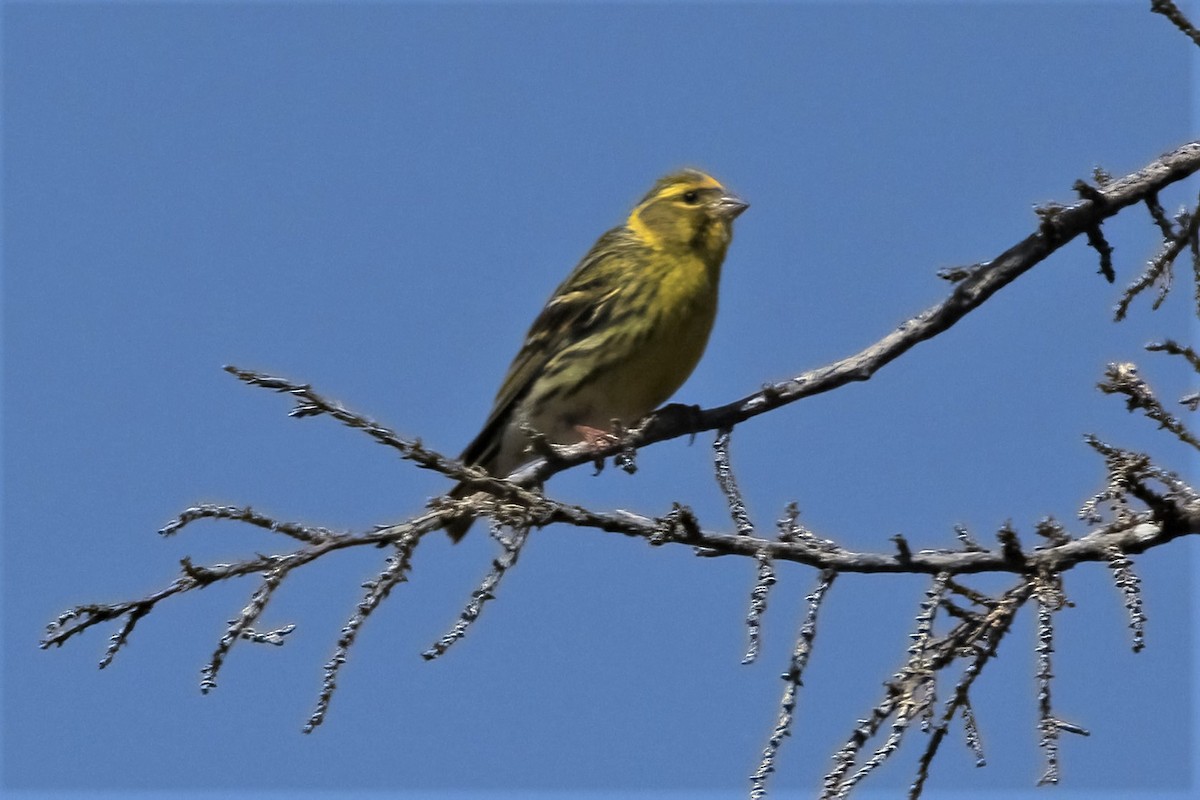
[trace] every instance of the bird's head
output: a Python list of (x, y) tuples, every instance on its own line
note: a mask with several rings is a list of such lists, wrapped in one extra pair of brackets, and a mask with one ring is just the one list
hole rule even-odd
[(706, 259), (721, 260), (732, 237), (732, 221), (747, 208), (749, 204), (708, 175), (695, 169), (687, 169), (662, 177), (631, 212), (626, 227), (643, 242), (659, 250), (693, 250)]

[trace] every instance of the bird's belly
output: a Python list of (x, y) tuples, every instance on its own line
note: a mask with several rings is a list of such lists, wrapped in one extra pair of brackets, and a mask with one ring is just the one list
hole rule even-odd
[(684, 314), (662, 326), (633, 347), (627, 360), (613, 368), (618, 375), (615, 381), (617, 395), (613, 400), (618, 412), (615, 416), (624, 422), (633, 423), (659, 406), (678, 390), (691, 374), (703, 354), (715, 314), (704, 309), (697, 313)]
[(685, 382), (702, 356), (715, 316), (715, 304), (698, 303), (695, 307), (681, 309), (679, 313), (665, 317), (640, 335), (630, 334), (626, 340), (611, 342), (607, 348), (614, 356), (591, 374), (575, 376), (575, 388), (561, 404), (556, 404), (554, 418), (532, 421), (553, 441), (578, 441), (577, 425), (608, 431), (614, 420), (626, 425), (632, 425), (663, 403)]

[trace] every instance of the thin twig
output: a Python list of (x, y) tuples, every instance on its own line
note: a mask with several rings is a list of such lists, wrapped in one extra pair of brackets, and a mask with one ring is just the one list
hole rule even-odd
[(777, 721), (765, 747), (759, 767), (751, 777), (751, 800), (760, 800), (766, 796), (766, 785), (769, 777), (775, 770), (775, 761), (784, 738), (790, 735), (795, 713), (799, 689), (803, 684), (802, 677), (810, 656), (817, 631), (817, 619), (824, 598), (837, 576), (836, 572), (826, 570), (821, 573), (816, 587), (807, 597), (807, 611), (794, 647), (787, 671), (781, 676), (786, 683)]
[(1145, 625), (1147, 618), (1144, 612), (1140, 587), (1141, 580), (1133, 570), (1133, 563), (1118, 547), (1110, 548), (1109, 566), (1116, 586), (1121, 593), (1129, 619), (1129, 627), (1133, 633), (1132, 649), (1135, 653), (1143, 650), (1145, 645)]
[(209, 662), (202, 670), (200, 686), (202, 693), (207, 694), (217, 686), (216, 679), (220, 669), (233, 645), (240, 639), (246, 638), (251, 626), (263, 613), (272, 595), (287, 575), (290, 567), (287, 561), (281, 561), (277, 566), (264, 575), (264, 580), (236, 619), (230, 621), (229, 626), (219, 642)]
[(387, 560), (387, 565), (377, 578), (364, 584), (368, 592), (359, 603), (355, 612), (344, 625), (333, 656), (325, 665), (322, 685), (315, 708), (302, 730), (306, 733), (311, 733), (324, 721), (337, 685), (337, 677), (364, 622), (398, 584), (407, 581), (407, 574), (411, 567), (411, 556), (419, 538), (412, 535), (395, 544), (395, 551)]
[(1172, 0), (1151, 0), (1151, 11), (1163, 15), (1182, 32), (1200, 47), (1200, 32), (1191, 23)]
[(529, 533), (528, 527), (518, 527), (508, 539), (499, 539), (503, 549), (501, 556), (493, 560), (491, 569), (473, 592), (470, 600), (451, 629), (421, 655), (424, 659), (431, 660), (443, 655), (453, 644), (462, 638), (481, 613), (485, 604), (496, 597), (494, 593), (503, 578), (516, 563)]

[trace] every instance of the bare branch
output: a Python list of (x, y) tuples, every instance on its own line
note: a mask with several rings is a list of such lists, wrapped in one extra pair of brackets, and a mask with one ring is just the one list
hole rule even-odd
[(387, 560), (387, 565), (376, 579), (364, 583), (367, 593), (343, 628), (333, 656), (325, 665), (322, 686), (315, 709), (302, 729), (304, 733), (312, 733), (324, 720), (337, 685), (336, 680), (341, 667), (347, 659), (349, 650), (354, 643), (361, 627), (368, 617), (387, 597), (395, 586), (407, 580), (407, 574), (410, 570), (412, 553), (419, 540), (419, 535), (408, 535), (396, 543), (394, 552)]
[(526, 526), (516, 528), (509, 538), (498, 535), (494, 537), (502, 544), (503, 552), (499, 558), (493, 560), (491, 569), (473, 593), (469, 602), (462, 612), (457, 622), (430, 648), (422, 653), (423, 658), (431, 660), (442, 655), (456, 642), (463, 637), (470, 626), (480, 615), (484, 605), (495, 597), (494, 591), (510, 568), (515, 565), (528, 536), (530, 529)]
[(331, 535), (326, 539), (285, 555), (260, 555), (230, 564), (196, 566), (187, 558), (181, 560), (182, 575), (165, 588), (142, 599), (112, 604), (91, 604), (77, 606), (65, 612), (49, 625), (39, 647), (60, 646), (70, 638), (97, 624), (129, 615), (130, 619), (115, 638), (101, 665), (106, 666), (119, 648), (124, 644), (137, 621), (161, 602), (171, 597), (233, 578), (265, 573), (285, 566), (289, 572), (314, 561), (332, 551), (354, 547), (393, 544), (410, 536), (416, 538), (445, 524), (446, 512), (431, 512), (398, 525), (379, 528), (369, 533)]
[(821, 573), (816, 587), (807, 597), (807, 611), (793, 650), (788, 669), (781, 677), (787, 682), (780, 706), (780, 712), (775, 726), (764, 749), (760, 765), (750, 779), (752, 787), (750, 797), (754, 800), (759, 800), (766, 796), (766, 784), (769, 777), (775, 770), (774, 764), (784, 738), (790, 735), (793, 722), (799, 689), (803, 685), (802, 676), (809, 659), (816, 634), (818, 614), (825, 595), (837, 577), (836, 572), (826, 570)]
[(288, 574), (289, 566), (285, 561), (265, 574), (263, 582), (251, 597), (250, 601), (237, 618), (230, 621), (229, 627), (220, 640), (208, 664), (203, 668), (200, 686), (202, 693), (206, 694), (217, 686), (216, 678), (225, 658), (232, 647), (239, 639), (246, 638), (251, 626), (263, 613), (273, 593)]
[(1162, 233), (1164, 239), (1169, 240), (1175, 238), (1177, 234), (1171, 222), (1167, 219), (1165, 211), (1162, 206), (1157, 193), (1153, 193), (1148, 195), (1145, 201), (1149, 212), (1153, 220)]
[(292, 633), (298, 627), (294, 624), (289, 624), (280, 628), (269, 631), (261, 632), (248, 628), (241, 632), (241, 637), (253, 643), (266, 644), (270, 644), (276, 646), (282, 646), (286, 641), (286, 637)]
[(1200, 373), (1200, 356), (1189, 346), (1183, 346), (1171, 339), (1167, 339), (1162, 342), (1146, 344), (1146, 350), (1154, 352), (1163, 352), (1184, 357), (1196, 372)]
[[(857, 552), (838, 547), (818, 550), (802, 543), (779, 542), (699, 530), (685, 543), (705, 550), (710, 555), (734, 555), (755, 558), (761, 550), (774, 561), (788, 561), (840, 572), (934, 574), (941, 572), (960, 575), (987, 572), (1021, 573), (1035, 571), (1042, 566), (1065, 569), (1078, 563), (1106, 561), (1105, 547), (1115, 543), (1129, 554), (1137, 554), (1183, 535), (1200, 532), (1200, 503), (1169, 500), (1179, 515), (1178, 523), (1166, 527), (1154, 521), (1133, 525), (1112, 525), (1062, 544), (1022, 554), (1020, 563), (1002, 551), (969, 552), (937, 550), (914, 551), (907, 560), (893, 554)], [(655, 520), (625, 511), (602, 514), (589, 512), (587, 516), (556, 513), (551, 514), (553, 521), (570, 521), (577, 526), (594, 527), (625, 535), (649, 539), (666, 524), (665, 520)]]
[(928, 657), (933, 629), (933, 623), (938, 609), (941, 605), (950, 577), (948, 573), (943, 572), (936, 575), (927, 590), (916, 618), (916, 628), (910, 636), (912, 643), (908, 648), (910, 668), (915, 671), (932, 668)]
[(819, 538), (815, 534), (799, 521), (799, 508), (795, 502), (790, 502), (785, 511), (785, 516), (777, 522), (779, 530), (778, 541), (788, 543), (799, 543), (809, 548), (829, 552), (840, 552), (841, 548), (833, 540)]
[[(402, 458), (413, 461), (420, 467), (436, 471), (459, 480), (471, 480), (480, 476), (483, 472), (465, 467), (460, 463), (423, 447), (419, 440), (405, 438), (388, 428), (314, 392), (309, 384), (297, 384), (282, 378), (227, 365), (223, 369), (247, 384), (291, 395), (297, 401), (289, 416), (301, 418), (327, 414), (351, 428), (364, 431), (377, 442), (398, 451)], [(487, 486), (495, 486), (488, 480)]]
[(1150, 387), (1138, 374), (1136, 364), (1126, 363), (1110, 363), (1105, 371), (1106, 380), (1096, 386), (1103, 392), (1109, 394), (1119, 394), (1126, 397), (1126, 408), (1130, 411), (1141, 410), (1148, 417), (1158, 422), (1160, 427), (1169, 431), (1181, 441), (1200, 450), (1200, 442), (1178, 418), (1168, 412), (1154, 395)]
[(771, 560), (765, 553), (761, 552), (756, 556), (757, 566), (757, 574), (746, 617), (748, 632), (748, 640), (747, 649), (742, 659), (742, 664), (751, 664), (756, 660), (760, 649), (761, 619), (767, 608), (767, 601), (770, 589), (776, 582), (776, 577)]
[(326, 540), (336, 534), (323, 528), (315, 528), (295, 523), (279, 521), (271, 517), (255, 512), (248, 506), (240, 507), (209, 504), (201, 504), (184, 510), (176, 518), (159, 530), (160, 536), (173, 536), (189, 524), (200, 519), (213, 519), (238, 521), (286, 535), (303, 542), (315, 544)]
[(964, 727), (964, 736), (965, 744), (975, 757), (977, 767), (986, 766), (986, 760), (974, 712), (968, 698), (964, 698), (961, 704), (961, 715)]
[(729, 451), (732, 430), (728, 428), (721, 428), (714, 443), (714, 458), (717, 481), (724, 494), (738, 535), (753, 536), (754, 528), (745, 507), (745, 503), (733, 472)]
[[(732, 467), (729, 449), (732, 430), (721, 428), (713, 444), (716, 479), (724, 495), (738, 536), (754, 536), (754, 529)], [(741, 663), (748, 664), (755, 662), (760, 646), (761, 619), (766, 609), (769, 591), (776, 579), (769, 556), (764, 551), (755, 556), (758, 565), (756, 582), (752, 591), (746, 619), (748, 630), (748, 645)]]
[(117, 632), (110, 637), (110, 643), (98, 666), (104, 670), (112, 661), (119, 649), (127, 643), (129, 637), (139, 620), (148, 614), (152, 608), (151, 604), (137, 604), (129, 611), (125, 622)]
[[(1148, 455), (1119, 448), (1107, 444), (1089, 434), (1084, 441), (1105, 458), (1110, 480), (1105, 490), (1085, 503), (1079, 514), (1091, 524), (1099, 524), (1104, 518), (1097, 510), (1099, 502), (1110, 501), (1113, 513), (1113, 525), (1130, 526), (1152, 521), (1161, 526), (1165, 532), (1180, 535), (1196, 525), (1195, 513), (1200, 504), (1200, 494), (1173, 472), (1155, 466)], [(1136, 512), (1131, 505), (1131, 498), (1146, 505), (1149, 511)], [(1165, 488), (1166, 494), (1160, 494), (1150, 489), (1149, 482), (1157, 482)]]
[(929, 772), (930, 765), (947, 733), (950, 721), (959, 709), (963, 709), (968, 745), (976, 755), (978, 767), (983, 765), (982, 751), (979, 745), (978, 732), (973, 713), (968, 712), (970, 689), (988, 662), (995, 656), (1001, 641), (1011, 627), (1017, 612), (1033, 592), (1033, 581), (1024, 580), (1015, 587), (1007, 591), (999, 601), (995, 602), (985, 617), (961, 623), (946, 637), (946, 641), (953, 644), (955, 651), (972, 652), (973, 656), (955, 687), (953, 695), (947, 702), (940, 720), (932, 729), (930, 738), (918, 764), (918, 771), (909, 791), (910, 800), (920, 797)]
[(964, 549), (970, 552), (982, 552), (987, 550), (974, 540), (966, 526), (957, 523), (954, 527), (956, 537), (963, 545)]
[(1179, 219), (1179, 232), (1164, 239), (1162, 248), (1157, 255), (1148, 262), (1146, 268), (1140, 276), (1127, 287), (1115, 309), (1114, 319), (1121, 322), (1126, 316), (1130, 305), (1135, 297), (1153, 285), (1158, 284), (1159, 290), (1151, 310), (1156, 310), (1162, 305), (1172, 286), (1173, 280), (1173, 267), (1176, 260), (1186, 247), (1194, 244), (1200, 231), (1200, 209), (1191, 212), (1181, 212)]
[(1172, 0), (1151, 0), (1151, 11), (1163, 15), (1182, 32), (1186, 35), (1200, 47), (1200, 32), (1189, 21)]
[[(823, 797), (842, 798), (847, 797), (854, 787), (895, 753), (912, 722), (919, 717), (926, 719), (936, 701), (936, 673), (954, 658), (954, 650), (946, 650), (947, 640), (935, 641), (932, 636), (933, 622), (947, 587), (949, 575), (942, 573), (934, 577), (916, 616), (906, 665), (886, 684), (887, 691), (883, 702), (873, 710), (871, 718), (858, 728), (850, 740), (834, 758), (836, 766), (825, 778)], [(895, 716), (891, 724), (889, 734), (868, 760), (848, 778), (843, 777), (853, 765), (859, 751), (893, 712)], [(962, 632), (968, 629), (960, 625), (956, 630)]]
[[(1111, 547), (1132, 556), (1181, 536), (1200, 532), (1200, 498), (1176, 476), (1152, 466), (1147, 459), (1110, 447), (1091, 437), (1087, 442), (1105, 455), (1114, 481), (1106, 493), (1093, 498), (1082, 513), (1095, 525), (1101, 521), (1095, 506), (1105, 497), (1121, 508), (1128, 507), (1127, 493), (1152, 506), (1153, 512), (1127, 512), (1087, 535), (1025, 553), (1009, 528), (1000, 533), (1006, 544), (999, 550), (959, 551), (923, 550), (901, 554), (863, 553), (851, 551), (819, 538), (790, 517), (778, 542), (751, 536), (722, 534), (703, 530), (690, 512), (680, 507), (664, 518), (654, 519), (625, 511), (601, 513), (551, 500), (543, 494), (502, 480), (478, 476), (478, 482), (508, 499), (494, 503), (487, 513), (502, 513), (533, 528), (557, 521), (645, 539), (657, 544), (684, 543), (710, 555), (737, 555), (772, 561), (790, 561), (837, 572), (896, 572), (959, 575), (986, 572), (1063, 571), (1080, 562), (1110, 560)], [(319, 528), (321, 538), (293, 553), (276, 556), (258, 556), (234, 563), (198, 566), (184, 559), (182, 575), (163, 589), (141, 599), (112, 604), (87, 604), (70, 609), (49, 625), (41, 646), (59, 645), (96, 624), (126, 617), (125, 623), (114, 637), (100, 665), (106, 666), (125, 643), (139, 619), (164, 599), (225, 580), (280, 569), (293, 570), (337, 549), (394, 544), (444, 526), (457, 513), (453, 508), (435, 510), (406, 522), (359, 534), (335, 534)], [(229, 507), (198, 507), (181, 516), (176, 530), (193, 517), (237, 518), (237, 514), (209, 510)], [(1160, 480), (1170, 491), (1163, 497), (1146, 489), (1145, 480)], [(263, 527), (299, 531), (303, 527), (273, 522)], [(434, 462), (445, 458), (428, 450)], [(254, 525), (270, 519), (256, 516)]]
[(1119, 548), (1110, 548), (1109, 566), (1112, 572), (1114, 583), (1122, 595), (1125, 608), (1129, 615), (1129, 626), (1133, 633), (1132, 650), (1139, 653), (1145, 647), (1145, 625), (1147, 618), (1144, 612), (1140, 587), (1141, 580), (1133, 570), (1133, 563)]
[(1048, 576), (1038, 579), (1035, 594), (1037, 605), (1037, 670), (1039, 717), (1039, 746), (1044, 752), (1047, 767), (1038, 785), (1057, 783), (1059, 779), (1058, 766), (1058, 727), (1052, 715), (1050, 682), (1053, 676), (1051, 656), (1053, 652), (1053, 633), (1052, 614), (1063, 606), (1063, 600), (1058, 576)]
[(1099, 272), (1109, 284), (1115, 282), (1115, 274), (1112, 256), (1115, 251), (1104, 235), (1101, 227), (1097, 225), (1087, 230), (1086, 235), (1089, 246), (1096, 250), (1100, 258)]

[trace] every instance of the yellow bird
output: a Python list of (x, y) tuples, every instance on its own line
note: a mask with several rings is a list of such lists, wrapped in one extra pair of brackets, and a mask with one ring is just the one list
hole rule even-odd
[[(749, 205), (707, 174), (689, 168), (661, 178), (630, 213), (624, 224), (604, 233), (552, 296), (532, 325), (499, 390), (484, 427), (459, 458), (466, 464), (480, 467), (502, 478), (531, 459), (529, 428), (559, 445), (601, 439), (615, 421), (630, 427), (663, 403), (685, 382), (702, 356), (715, 318), (721, 269), (732, 235), (732, 223)], [(456, 543), (466, 534), (474, 519), (466, 515), (451, 522), (446, 531)], [(450, 497), (463, 498), (473, 494), (469, 485), (459, 484)]]

